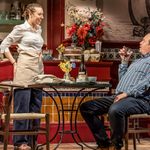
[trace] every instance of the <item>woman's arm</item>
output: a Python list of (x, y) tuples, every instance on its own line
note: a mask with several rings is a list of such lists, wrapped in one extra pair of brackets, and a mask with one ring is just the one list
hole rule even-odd
[(14, 64), (16, 63), (15, 59), (13, 57), (10, 51), (6, 52), (4, 52), (4, 53), (6, 57), (7, 58), (8, 58), (11, 63)]
[(10, 46), (15, 43), (19, 41), (22, 37), (22, 31), (20, 26), (18, 24), (17, 27), (16, 25), (10, 34), (9, 32), (9, 34), (2, 42), (0, 47), (1, 51), (1, 52), (5, 54), (6, 58), (8, 58), (11, 63), (14, 64), (15, 62), (15, 60), (12, 55), (9, 49)]

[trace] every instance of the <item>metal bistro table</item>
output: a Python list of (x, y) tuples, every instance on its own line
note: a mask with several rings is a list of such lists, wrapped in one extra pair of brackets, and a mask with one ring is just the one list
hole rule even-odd
[[(43, 92), (44, 92), (49, 96), (51, 97), (55, 104), (57, 109), (58, 115), (58, 125), (57, 130), (53, 137), (50, 140), (50, 142), (54, 140), (57, 135), (60, 134), (60, 139), (58, 143), (55, 147), (54, 150), (55, 150), (58, 148), (62, 141), (64, 134), (71, 134), (74, 141), (74, 142), (80, 146), (82, 150), (84, 147), (85, 146), (92, 149), (96, 149), (84, 143), (79, 134), (77, 126), (77, 116), (79, 109), (80, 106), (83, 100), (90, 94), (96, 91), (103, 89), (107, 89), (111, 87), (111, 84), (107, 83), (91, 82), (69, 83), (63, 82), (61, 83), (53, 83), (35, 84), (29, 85), (28, 88), (41, 88)], [(63, 101), (59, 90), (61, 89), (59, 88), (73, 88), (77, 89), (74, 97), (72, 102), (71, 109), (64, 109)], [(70, 130), (65, 130), (65, 111), (70, 112), (70, 123), (69, 121), (70, 126)], [(47, 90), (44, 89), (49, 88), (50, 88), (54, 90), (55, 94), (59, 97), (60, 105), (60, 109), (58, 106), (57, 102), (53, 96), (51, 92), (50, 94)], [(85, 94), (80, 100), (77, 107), (75, 107), (75, 103), (81, 92), (83, 92), (84, 90)], [(60, 115), (62, 115), (62, 120), (60, 120)], [(74, 116), (73, 117), (73, 112), (76, 115)], [(39, 147), (42, 146), (44, 145), (39, 145)], [(79, 143), (78, 141), (79, 139), (80, 141)], [(78, 137), (78, 140), (76, 138)], [(74, 121), (73, 119), (74, 117)], [(75, 136), (76, 134), (77, 136)], [(86, 90), (87, 89), (89, 90)]]

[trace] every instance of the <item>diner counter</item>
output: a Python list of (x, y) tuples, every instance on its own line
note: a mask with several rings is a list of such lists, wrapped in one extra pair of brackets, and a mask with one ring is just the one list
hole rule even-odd
[[(87, 70), (88, 74), (88, 76), (96, 76), (98, 81), (110, 81), (110, 83), (112, 79), (111, 74), (111, 68), (113, 64), (113, 62), (106, 62), (100, 61), (102, 62), (87, 62), (86, 65)], [(13, 68), (12, 64), (8, 61), (1, 61), (0, 64), (0, 81), (7, 80), (12, 80), (13, 78)], [(58, 65), (60, 61), (45, 61), (44, 64), (44, 73), (47, 74), (52, 74), (60, 78), (62, 78), (64, 74), (61, 70)], [(72, 69), (72, 71), (70, 73), (72, 77), (76, 78), (78, 74), (78, 70), (79, 68), (80, 62), (76, 62), (76, 68)]]

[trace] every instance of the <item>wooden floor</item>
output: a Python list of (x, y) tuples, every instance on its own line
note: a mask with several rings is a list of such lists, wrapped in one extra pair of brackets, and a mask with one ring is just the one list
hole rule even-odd
[[(81, 150), (81, 147), (73, 143), (63, 143), (56, 149), (59, 150)], [(137, 150), (150, 150), (150, 139), (141, 139), (140, 143), (137, 142)], [(130, 140), (129, 145), (130, 143), (129, 148), (129, 150), (133, 150), (132, 140), (131, 142)], [(89, 145), (93, 147), (97, 147), (95, 145), (95, 143), (86, 143)], [(52, 149), (56, 146), (55, 144), (51, 144), (50, 149), (50, 150), (54, 150)], [(8, 148), (8, 150), (13, 150), (13, 146), (11, 145), (9, 145)], [(3, 145), (1, 143), (0, 147), (0, 150), (3, 150)], [(90, 148), (84, 147), (84, 150), (90, 150)], [(43, 149), (44, 150), (46, 150), (45, 146)], [(121, 149), (124, 150), (124, 147)], [(109, 150), (111, 150), (110, 148)], [(114, 150), (113, 148), (112, 150)]]

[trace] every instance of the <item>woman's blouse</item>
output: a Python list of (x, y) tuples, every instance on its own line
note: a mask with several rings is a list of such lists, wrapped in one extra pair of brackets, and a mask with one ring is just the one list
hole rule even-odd
[(37, 26), (37, 29), (35, 30), (34, 31), (30, 24), (26, 21), (24, 23), (20, 25), (16, 25), (10, 34), (2, 41), (1, 46), (0, 48), (2, 53), (9, 51), (9, 47), (13, 44), (16, 43), (18, 46), (18, 50), (22, 50), (27, 51), (25, 50), (32, 51), (41, 51), (42, 49), (43, 44), (44, 42), (42, 37), (41, 34), (42, 31), (40, 26)]

